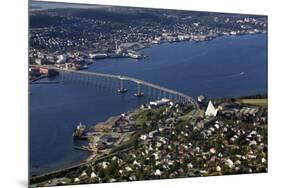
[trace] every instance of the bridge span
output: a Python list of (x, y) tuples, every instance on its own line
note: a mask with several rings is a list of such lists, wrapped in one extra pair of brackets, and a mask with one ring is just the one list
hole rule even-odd
[(167, 98), (177, 102), (186, 103), (193, 105), (195, 108), (199, 108), (197, 102), (191, 97), (183, 93), (161, 86), (142, 80), (135, 78), (127, 76), (109, 74), (93, 72), (85, 71), (80, 71), (64, 69), (52, 66), (53, 67), (47, 66), (39, 66), (41, 67), (54, 69), (60, 72), (62, 79), (63, 80), (67, 79), (74, 80), (78, 80), (86, 82), (98, 82), (98, 79), (103, 79), (103, 82), (108, 84), (109, 83), (113, 83), (114, 87), (118, 86), (117, 87), (116, 90), (121, 93), (124, 93), (128, 91), (125, 87), (125, 82), (131, 82), (135, 84), (136, 84), (136, 89), (135, 96), (140, 97), (146, 95), (153, 95), (158, 97)]

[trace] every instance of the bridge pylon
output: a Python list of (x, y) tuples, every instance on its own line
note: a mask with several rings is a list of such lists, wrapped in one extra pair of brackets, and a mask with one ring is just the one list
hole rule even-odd
[[(89, 81), (91, 86), (92, 85), (95, 87), (99, 87), (97, 86), (105, 84), (107, 85), (111, 88), (118, 88), (118, 92), (123, 93), (128, 91), (124, 86), (124, 81), (134, 82), (137, 86), (137, 90), (135, 94), (133, 94), (137, 97), (141, 97), (144, 96), (144, 90), (146, 94), (146, 95), (152, 98), (155, 97), (161, 98), (162, 97), (177, 101), (183, 103), (192, 104), (196, 109), (200, 109), (198, 104), (194, 99), (187, 95), (183, 93), (179, 92), (145, 81), (141, 80), (131, 77), (117, 75), (100, 73), (94, 72), (76, 71), (72, 70), (63, 70), (59, 68), (52, 66), (50, 66), (46, 68), (51, 68), (56, 70), (60, 72), (64, 72), (66, 74), (62, 75), (63, 79), (71, 80), (76, 81), (74, 80), (79, 80), (85, 82)], [(85, 75), (93, 77), (89, 80), (80, 78), (80, 75)], [(105, 81), (100, 79), (103, 78), (109, 78), (108, 83)], [(121, 84), (119, 85), (116, 87), (116, 84)], [(35, 66), (38, 67), (40, 66)]]
[(134, 95), (137, 97), (141, 97), (145, 95), (144, 94), (141, 90), (141, 83), (139, 82), (137, 82), (137, 91)]
[(122, 77), (120, 76), (119, 75), (120, 83), (120, 88), (116, 90), (120, 93), (124, 93), (128, 91), (129, 90), (125, 88), (124, 85), (124, 81)]

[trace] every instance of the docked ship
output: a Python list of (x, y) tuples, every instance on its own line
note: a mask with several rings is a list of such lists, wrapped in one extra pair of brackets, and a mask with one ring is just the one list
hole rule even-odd
[(73, 138), (77, 139), (82, 137), (85, 131), (86, 127), (86, 125), (85, 125), (80, 122), (75, 129), (73, 133)]

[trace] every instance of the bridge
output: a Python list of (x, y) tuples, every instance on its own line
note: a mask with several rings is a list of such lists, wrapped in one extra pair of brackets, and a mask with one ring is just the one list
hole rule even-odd
[(70, 80), (76, 80), (91, 84), (104, 84), (114, 88), (120, 93), (124, 93), (129, 90), (125, 87), (125, 82), (133, 82), (136, 86), (136, 92), (133, 94), (137, 97), (141, 97), (146, 95), (149, 96), (153, 96), (159, 98), (167, 98), (177, 102), (190, 104), (194, 106), (195, 108), (199, 108), (197, 102), (191, 97), (183, 93), (161, 86), (145, 81), (135, 78), (127, 76), (109, 74), (93, 72), (64, 69), (52, 66), (39, 66), (42, 68), (54, 69), (59, 71), (63, 81), (67, 79)]

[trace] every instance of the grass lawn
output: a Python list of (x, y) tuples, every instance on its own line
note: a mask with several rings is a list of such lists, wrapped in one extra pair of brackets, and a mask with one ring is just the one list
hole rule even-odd
[(141, 125), (147, 121), (147, 118), (146, 114), (142, 113), (144, 114), (139, 115), (136, 120), (136, 124), (139, 125)]
[(266, 106), (267, 105), (267, 101), (269, 100), (265, 99), (240, 99), (236, 102), (240, 103), (252, 105), (262, 106)]
[(120, 145), (116, 146), (113, 148), (112, 149), (110, 152), (110, 154), (114, 153), (118, 151), (123, 150), (130, 147), (134, 146), (135, 141), (137, 140), (140, 135), (137, 133), (133, 135), (129, 135), (129, 137), (125, 140), (127, 141), (122, 142)]
[(146, 122), (149, 120), (147, 119), (154, 119), (155, 116), (159, 115), (163, 112), (165, 108), (164, 107), (160, 107), (158, 108), (153, 109), (142, 111), (144, 112), (140, 112), (140, 113), (136, 118), (136, 123), (137, 125), (141, 125)]
[(182, 120), (187, 121), (192, 117), (195, 112), (196, 114), (195, 110), (192, 110), (190, 111), (186, 114), (180, 117), (178, 117)]
[(200, 110), (191, 110), (191, 111), (184, 115), (178, 118), (182, 119), (180, 120), (188, 121), (190, 118), (195, 117), (200, 117), (198, 116), (203, 117), (204, 117), (204, 111)]

